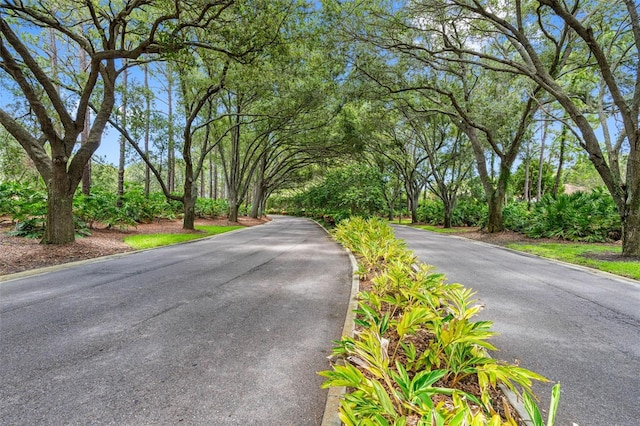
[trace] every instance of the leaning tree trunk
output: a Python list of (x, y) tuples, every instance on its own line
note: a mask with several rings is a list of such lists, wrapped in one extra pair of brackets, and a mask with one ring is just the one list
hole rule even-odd
[(66, 172), (67, 162), (62, 159), (58, 159), (54, 158), (53, 165), (53, 176), (47, 184), (48, 199), (47, 218), (45, 233), (41, 242), (45, 244), (63, 244), (75, 241), (75, 232), (73, 216), (73, 198), (75, 186), (71, 184), (71, 180)]
[(266, 188), (260, 183), (256, 186), (256, 190), (250, 214), (250, 218), (258, 218), (262, 216), (262, 207), (264, 204), (264, 200), (266, 192)]

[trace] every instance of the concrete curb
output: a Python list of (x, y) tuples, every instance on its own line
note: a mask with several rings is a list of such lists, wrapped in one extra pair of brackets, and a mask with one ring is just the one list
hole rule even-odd
[[(357, 308), (357, 295), (359, 291), (359, 278), (357, 274), (357, 261), (351, 252), (347, 250), (352, 266), (352, 278), (350, 299), (342, 333), (342, 336), (348, 336), (353, 337), (355, 325), (355, 311)], [(341, 426), (342, 424), (339, 415), (340, 400), (342, 396), (346, 391), (346, 387), (331, 387), (329, 390), (322, 420), (321, 426)]]

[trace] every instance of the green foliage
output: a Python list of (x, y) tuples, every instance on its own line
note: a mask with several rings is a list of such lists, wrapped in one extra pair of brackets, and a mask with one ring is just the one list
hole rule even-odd
[(444, 209), (443, 204), (441, 201), (433, 199), (428, 199), (420, 201), (417, 211), (418, 217), (418, 221), (434, 225), (442, 225), (444, 222)]
[[(486, 203), (470, 198), (463, 198), (457, 202), (452, 215), (452, 226), (480, 226), (486, 221), (487, 215), (487, 207)], [(433, 199), (421, 200), (418, 210), (418, 221), (434, 225), (444, 225), (444, 210), (443, 203), (439, 200)]]
[(28, 183), (13, 182), (5, 182), (0, 184), (0, 215), (5, 216), (9, 216), (15, 225), (14, 229), (7, 235), (30, 238), (40, 238), (44, 235), (46, 220), (47, 200), (47, 196), (44, 190)]
[(454, 210), (452, 220), (456, 225), (454, 226), (481, 226), (486, 223), (488, 214), (488, 208), (486, 202), (471, 198), (465, 198), (458, 201)]
[(196, 216), (201, 217), (210, 217), (214, 218), (225, 214), (228, 210), (228, 204), (226, 199), (219, 199), (201, 198), (201, 197), (196, 200), (195, 212)]
[(549, 195), (545, 195), (542, 200), (535, 204), (530, 224), (525, 230), (525, 234), (531, 237), (559, 238), (571, 241), (602, 242), (621, 235), (621, 229), (620, 218), (612, 197), (601, 188), (589, 193), (578, 192), (570, 195), (560, 194), (555, 199)]
[(0, 183), (0, 215), (5, 215), (10, 216), (13, 222), (26, 220), (35, 217), (43, 218), (46, 216), (47, 202), (47, 197), (46, 193), (43, 189), (28, 183), (22, 183), (14, 181)]
[(45, 229), (46, 220), (42, 217), (32, 217), (19, 221), (15, 226), (13, 230), (7, 232), (7, 235), (12, 236), (30, 238), (40, 238), (44, 235)]
[[(493, 334), (490, 321), (472, 321), (482, 306), (473, 301), (473, 292), (458, 284), (447, 283), (444, 275), (435, 273), (428, 265), (413, 266), (416, 258), (405, 246), (394, 238), (392, 228), (382, 220), (353, 217), (340, 223), (335, 230), (335, 238), (356, 254), (360, 261), (362, 274), (372, 276), (371, 289), (360, 293), (356, 321), (358, 328), (355, 337), (343, 337), (334, 349), (334, 356), (340, 357), (344, 363), (319, 374), (327, 379), (322, 387), (347, 386), (348, 392), (341, 401), (340, 418), (346, 425), (404, 425), (409, 421), (420, 425), (445, 424), (494, 425), (516, 425), (508, 410), (503, 418), (498, 413), (498, 401), (492, 401), (491, 391), (501, 384), (518, 393), (522, 389), (527, 396), (534, 380), (545, 381), (542, 376), (519, 367), (501, 363), (488, 356), (487, 351), (496, 349), (487, 341)], [(460, 389), (465, 385), (476, 384), (480, 391), (472, 395)]]
[[(534, 400), (529, 394), (524, 394), (524, 402), (525, 408), (531, 419), (533, 426), (545, 426), (540, 410)], [(552, 395), (548, 412), (548, 418), (546, 426), (551, 426), (555, 423), (555, 419), (560, 397), (560, 383), (557, 383), (552, 390)]]
[(133, 226), (137, 223), (148, 223), (154, 220), (175, 218), (180, 208), (177, 202), (169, 203), (162, 193), (154, 193), (145, 198), (143, 188), (139, 185), (126, 185), (121, 202), (121, 207), (119, 207), (116, 193), (98, 188), (93, 188), (89, 196), (77, 192), (74, 202), (74, 211), (77, 216), (88, 224), (90, 228), (96, 223), (101, 223), (107, 226), (124, 227)]
[(531, 220), (532, 213), (526, 202), (511, 202), (503, 207), (503, 221), (505, 228), (517, 232), (524, 232), (528, 227)]
[[(525, 184), (525, 163), (523, 162), (518, 167), (510, 180), (510, 185), (512, 189), (512, 193), (517, 197), (526, 199), (524, 192)], [(553, 167), (550, 163), (543, 163), (542, 184), (542, 194), (549, 193), (553, 187), (555, 178), (555, 171)], [(532, 198), (536, 196), (539, 171), (537, 162), (533, 162), (529, 164), (529, 196)]]
[(394, 238), (393, 234), (393, 230), (382, 218), (373, 218), (366, 220), (357, 216), (342, 220), (334, 231), (334, 235), (337, 240), (347, 248), (360, 256), (361, 261), (367, 270), (378, 270), (383, 268), (392, 260), (398, 261), (403, 259), (408, 264), (412, 263), (414, 259), (413, 254), (408, 250), (403, 242)]
[(331, 214), (336, 223), (345, 218), (354, 215), (369, 217), (379, 213), (385, 213), (385, 203), (383, 193), (383, 182), (380, 172), (374, 168), (359, 164), (354, 164), (330, 171), (322, 181), (302, 192), (290, 197), (281, 199), (277, 207), (295, 215), (304, 215), (308, 212), (319, 212), (323, 214)]

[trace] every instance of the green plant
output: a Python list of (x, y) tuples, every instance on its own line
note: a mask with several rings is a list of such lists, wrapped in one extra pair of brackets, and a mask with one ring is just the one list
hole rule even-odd
[[(525, 408), (534, 426), (545, 426), (541, 413), (533, 397), (526, 392), (523, 397)], [(553, 426), (555, 423), (555, 419), (560, 397), (560, 391), (561, 387), (559, 382), (552, 388), (552, 393), (546, 426)]]
[[(414, 265), (415, 257), (403, 244), (395, 245), (392, 231), (382, 220), (353, 217), (342, 222), (335, 230), (336, 238), (353, 251), (361, 263), (362, 273), (371, 277), (371, 289), (361, 292), (355, 320), (358, 330), (354, 337), (344, 337), (336, 343), (333, 354), (345, 362), (319, 374), (328, 379), (323, 386), (346, 386), (351, 389), (341, 402), (340, 417), (347, 425), (376, 424), (448, 424), (490, 425), (516, 424), (507, 407), (503, 409), (504, 416), (498, 415), (500, 402), (492, 399), (493, 390), (503, 385), (515, 392), (529, 394), (533, 380), (546, 381), (542, 376), (517, 366), (501, 363), (488, 356), (487, 351), (496, 349), (487, 341), (493, 334), (490, 322), (472, 320), (482, 307), (473, 300), (473, 292), (458, 284), (446, 282), (444, 275), (435, 273), (428, 265)], [(460, 389), (476, 386), (479, 392), (472, 394)]]
[(226, 199), (219, 199), (201, 198), (196, 199), (196, 205), (195, 212), (198, 217), (217, 217), (223, 215), (227, 212), (228, 208), (228, 204)]
[(42, 217), (33, 217), (20, 221), (15, 225), (13, 230), (7, 232), (7, 235), (19, 237), (34, 238), (40, 238), (44, 235), (46, 220)]
[(47, 196), (44, 190), (34, 185), (17, 182), (5, 182), (0, 185), (0, 215), (7, 215), (11, 217), (12, 222), (24, 221), (31, 218), (40, 218), (43, 222), (47, 211)]
[(612, 197), (602, 189), (597, 189), (590, 193), (577, 192), (573, 194), (559, 194), (555, 199), (550, 195), (545, 195), (534, 207), (531, 224), (525, 231), (526, 235), (536, 238), (542, 237), (551, 238), (558, 238), (572, 241), (603, 242), (615, 236), (621, 235), (621, 227), (619, 217)]
[(503, 207), (503, 221), (505, 228), (517, 232), (524, 232), (527, 228), (531, 220), (532, 213), (529, 209), (527, 203), (523, 202), (512, 202)]

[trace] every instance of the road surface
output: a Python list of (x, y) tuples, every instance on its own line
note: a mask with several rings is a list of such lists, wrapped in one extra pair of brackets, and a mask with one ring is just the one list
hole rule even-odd
[(339, 338), (347, 309), (352, 271), (347, 254), (316, 223), (303, 219), (282, 217), (268, 224), (198, 241), (89, 263), (45, 274), (0, 283), (0, 424), (6, 425), (114, 424), (121, 425), (177, 424), (206, 425), (315, 425), (321, 422), (326, 396), (317, 372), (327, 368), (333, 340)]
[[(636, 282), (620, 279), (478, 242), (457, 237), (442, 235), (403, 226), (395, 226), (396, 237), (405, 240), (422, 262), (436, 266), (438, 271), (446, 274), (448, 281), (460, 283), (475, 290), (477, 299), (487, 305), (478, 318), (492, 320), (499, 335), (491, 340), (501, 350), (493, 356), (511, 362), (518, 360), (521, 366), (542, 374), (554, 382), (561, 381), (562, 390), (556, 425), (602, 426), (640, 426), (640, 285)], [(548, 407), (551, 384), (534, 388), (542, 399), (541, 408)]]

